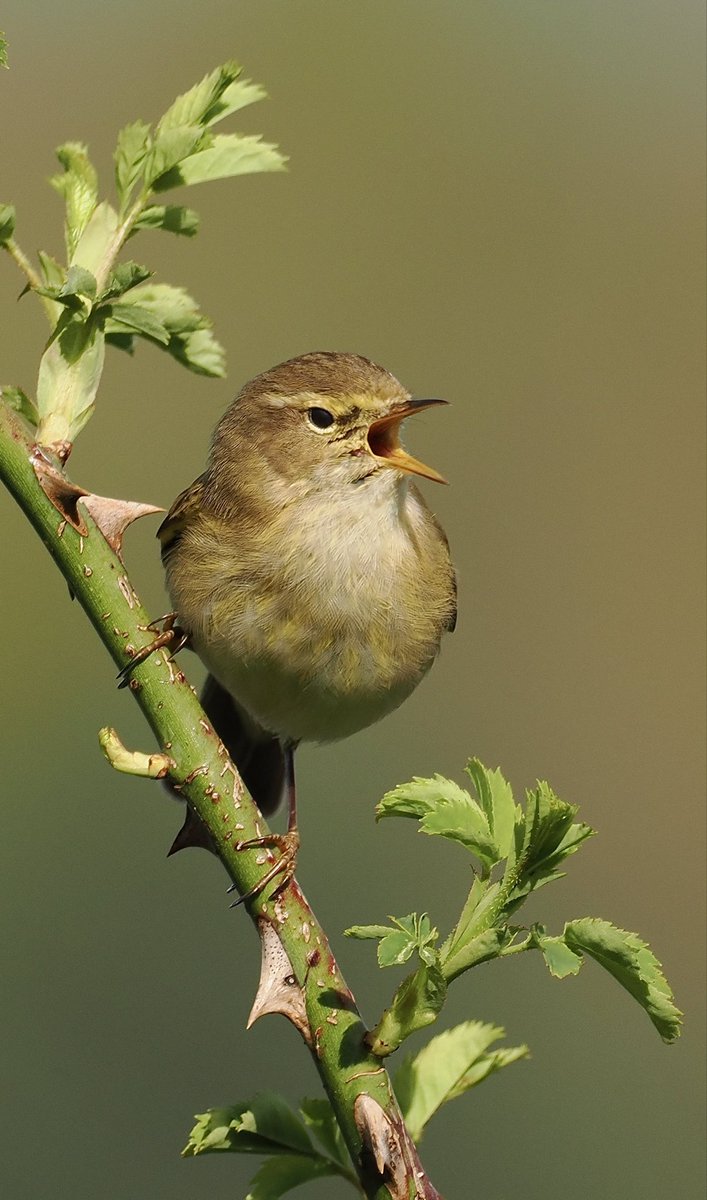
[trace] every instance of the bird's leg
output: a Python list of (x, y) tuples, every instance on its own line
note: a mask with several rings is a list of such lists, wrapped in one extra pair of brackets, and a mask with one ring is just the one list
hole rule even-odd
[(174, 643), (170, 657), (170, 661), (187, 644), (189, 637), (188, 633), (177, 625), (177, 612), (171, 612), (149, 623), (146, 627), (147, 631), (155, 632), (160, 629), (153, 641), (139, 650), (121, 670), (118, 674), (118, 688), (125, 688), (129, 683), (131, 674), (135, 667), (148, 658), (152, 653), (161, 648)]
[(265, 847), (276, 847), (280, 852), (280, 857), (261, 880), (248, 892), (236, 901), (231, 907), (235, 907), (261, 893), (266, 886), (279, 875), (282, 876), (273, 892), (272, 899), (276, 898), (287, 888), (295, 873), (300, 840), (297, 823), (294, 754), (296, 743), (286, 742), (283, 747), (285, 763), (285, 775), (288, 809), (288, 824), (286, 834), (270, 834), (240, 842), (237, 846), (237, 850)]

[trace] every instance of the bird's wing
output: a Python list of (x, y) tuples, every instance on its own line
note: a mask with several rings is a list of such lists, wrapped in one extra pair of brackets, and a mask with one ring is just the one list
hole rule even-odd
[(178, 544), (182, 533), (188, 521), (190, 513), (200, 506), (204, 490), (204, 477), (201, 476), (178, 496), (172, 505), (166, 517), (157, 530), (157, 536), (160, 540), (162, 561), (165, 563)]
[(452, 565), (451, 570), (451, 581), (453, 600), (453, 606), (447, 626), (447, 631), (452, 633), (456, 629), (458, 612), (457, 603), (457, 582), (456, 573)]

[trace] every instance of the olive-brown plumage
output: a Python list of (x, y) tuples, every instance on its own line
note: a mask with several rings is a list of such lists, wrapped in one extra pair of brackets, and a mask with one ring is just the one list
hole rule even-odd
[[(409, 475), (418, 473), (440, 481), (441, 476), (409, 456), (399, 444), (398, 430), (404, 417), (440, 401), (414, 401), (392, 374), (353, 354), (313, 353), (285, 362), (246, 384), (217, 426), (206, 472), (176, 500), (160, 529), (169, 592), (181, 625), (212, 676), (204, 695), (210, 715), (235, 757), (256, 800), (267, 812), (281, 789), (282, 777), (271, 765), (284, 745), (341, 738), (375, 721), (399, 705), (418, 684), (436, 658), (442, 636), (455, 622), (455, 584), (446, 537)], [(247, 767), (269, 746), (258, 769)]]

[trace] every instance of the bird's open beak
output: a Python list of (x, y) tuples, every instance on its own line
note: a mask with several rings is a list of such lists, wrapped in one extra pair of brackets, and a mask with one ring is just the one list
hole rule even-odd
[(429, 408), (448, 403), (441, 399), (423, 399), (411, 401), (387, 415), (372, 422), (369, 428), (367, 439), (370, 451), (374, 458), (385, 465), (441, 483), (447, 483), (446, 479), (435, 470), (408, 454), (400, 444), (399, 437), (401, 423), (406, 418)]

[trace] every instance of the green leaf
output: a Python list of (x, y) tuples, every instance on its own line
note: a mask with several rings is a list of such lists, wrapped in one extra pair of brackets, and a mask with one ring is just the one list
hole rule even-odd
[(453, 781), (437, 774), (431, 778), (414, 777), (412, 781), (397, 786), (385, 794), (376, 808), (376, 820), (395, 816), (410, 817), (420, 819), (434, 810), (443, 801), (465, 801), (470, 795)]
[(187, 1145), (182, 1153), (187, 1157), (206, 1152), (225, 1151), (241, 1153), (278, 1154), (294, 1152), (303, 1155), (316, 1155), (316, 1150), (304, 1122), (281, 1097), (273, 1093), (261, 1093), (249, 1102), (243, 1102), (219, 1109), (213, 1109), (197, 1116), (197, 1124), (191, 1132)]
[(0, 66), (8, 69), (7, 46), (8, 44), (2, 32), (0, 32)]
[(468, 761), (465, 769), (474, 784), (494, 841), (497, 847), (499, 859), (507, 857), (513, 843), (515, 823), (520, 814), (513, 797), (512, 789), (498, 768), (492, 771), (487, 768), (475, 757)]
[(477, 932), (470, 933), (456, 944), (453, 951), (447, 955), (441, 954), (441, 965), (445, 979), (450, 982), (466, 970), (500, 956), (513, 940), (513, 931), (508, 928), (504, 921)]
[(176, 334), (171, 337), (167, 349), (172, 356), (195, 373), (213, 377), (222, 378), (226, 376), (225, 351), (208, 328), (196, 330), (192, 333)]
[(366, 926), (353, 926), (348, 928), (344, 931), (344, 935), (350, 937), (361, 940), (369, 939), (373, 940), (383, 938), (389, 935), (392, 927), (383, 925), (368, 925)]
[(526, 791), (526, 813), (516, 822), (514, 851), (509, 858), (505, 875), (505, 881), (515, 880), (507, 908), (508, 913), (532, 890), (560, 876), (557, 868), (564, 859), (575, 852), (586, 838), (592, 836), (594, 832), (590, 827), (573, 821), (578, 809), (559, 799), (546, 782), (541, 781), (533, 791)]
[(121, 211), (125, 211), (135, 184), (140, 176), (150, 145), (150, 126), (139, 120), (124, 127), (119, 133), (114, 156), (116, 188), (121, 207)]
[(111, 273), (108, 285), (100, 297), (101, 302), (121, 296), (130, 290), (141, 284), (153, 274), (149, 269), (133, 261), (127, 261), (116, 266)]
[(55, 258), (40, 249), (37, 253), (43, 277), (46, 284), (50, 287), (54, 287), (60, 289), (63, 285), (67, 274), (65, 269)]
[(98, 275), (115, 241), (118, 227), (118, 214), (105, 200), (96, 206), (70, 258), (72, 262)]
[(18, 387), (6, 385), (1, 390), (2, 401), (10, 408), (18, 413), (34, 427), (38, 424), (39, 416), (34, 401), (30, 399), (22, 389)]
[(199, 215), (195, 210), (181, 205), (153, 205), (144, 209), (133, 225), (130, 236), (142, 229), (161, 229), (174, 234), (187, 237), (194, 237), (198, 231), (199, 223)]
[(165, 326), (149, 309), (132, 302), (118, 303), (107, 305), (105, 311), (111, 316), (111, 330), (115, 322), (142, 336), (149, 338), (165, 346), (169, 344), (170, 336)]
[(185, 289), (164, 283), (149, 283), (135, 288), (132, 293), (131, 300), (148, 310), (161, 322), (170, 333), (183, 333), (209, 327), (210, 322), (199, 310), (196, 302)]
[(207, 123), (207, 116), (222, 99), (226, 91), (240, 75), (242, 68), (235, 62), (231, 60), (211, 72), (185, 93), (178, 96), (159, 121), (157, 127), (158, 133), (187, 125), (203, 125)]
[(190, 154), (185, 154), (176, 159), (171, 169), (164, 167), (160, 173), (155, 172), (152, 178), (154, 190), (159, 192), (183, 185), (189, 185), (251, 173), (284, 169), (285, 158), (274, 145), (262, 141), (259, 135), (226, 134), (213, 136), (209, 145)]
[(443, 801), (433, 810), (424, 815), (420, 824), (420, 831), (429, 835), (438, 835), (461, 843), (487, 866), (491, 866), (499, 859), (499, 852), (492, 836), (486, 816), (470, 795), (462, 792), (460, 798)]
[[(208, 376), (223, 377), (225, 373), (225, 358), (224, 351), (211, 332), (209, 320), (199, 310), (194, 300), (184, 289), (165, 284), (146, 284), (133, 289), (130, 295), (130, 305), (136, 304), (143, 311), (142, 322), (145, 328), (134, 331), (155, 339), (175, 358), (194, 372)], [(110, 318), (105, 326), (110, 341), (124, 349), (132, 349), (123, 341), (114, 343), (114, 335), (122, 331)], [(145, 312), (151, 314), (153, 319), (168, 335), (157, 338), (155, 333), (147, 333)]]
[(14, 234), (16, 221), (16, 211), (13, 205), (0, 204), (0, 246), (5, 246), (12, 238)]
[(266, 97), (267, 93), (261, 86), (248, 80), (236, 79), (224, 90), (219, 99), (215, 101), (204, 115), (202, 121), (204, 125), (210, 126), (222, 120), (233, 113)]
[(390, 1006), (383, 1014), (375, 1028), (369, 1032), (366, 1039), (373, 1053), (381, 1058), (397, 1049), (404, 1039), (417, 1030), (429, 1025), (437, 1018), (446, 998), (446, 980), (437, 965), (422, 964), (415, 972), (407, 977), (397, 989)]
[(78, 295), (82, 295), (92, 300), (96, 295), (96, 280), (94, 275), (84, 268), (74, 264), (70, 266), (65, 281), (57, 292), (57, 299)]
[(320, 1156), (304, 1158), (300, 1156), (289, 1155), (270, 1160), (262, 1165), (252, 1179), (246, 1200), (276, 1200), (300, 1185), (317, 1179), (334, 1176), (341, 1173), (336, 1166)]
[(72, 442), (91, 416), (103, 366), (104, 354), (104, 335), (97, 320), (78, 315), (66, 309), (60, 318), (40, 363), (37, 387), (37, 407), (40, 419), (38, 441), (46, 446), (61, 441)]
[(314, 1135), (326, 1154), (334, 1161), (340, 1164), (349, 1173), (351, 1169), (351, 1160), (344, 1139), (328, 1098), (304, 1098), (299, 1105), (300, 1113), (308, 1128)]
[(185, 126), (166, 129), (156, 133), (154, 142), (145, 159), (144, 171), (145, 185), (156, 190), (165, 190), (165, 186), (158, 186), (161, 177), (167, 175), (171, 176), (178, 165), (185, 159), (206, 139), (210, 138), (199, 126)]
[(487, 1053), (492, 1043), (505, 1036), (504, 1029), (475, 1021), (468, 1021), (435, 1037), (413, 1058), (407, 1058), (394, 1077), (395, 1091), (407, 1126), (414, 1140), (419, 1141), (428, 1122), (444, 1103), (464, 1093), (494, 1071), (528, 1054), (527, 1047), (523, 1046)]
[(480, 1083), (497, 1071), (521, 1059), (530, 1057), (530, 1051), (527, 1045), (523, 1044), (515, 1047), (502, 1048), (483, 1055), (475, 1062), (449, 1094), (448, 1100), (456, 1098)]
[(542, 925), (533, 925), (531, 932), (531, 943), (540, 949), (550, 972), (553, 976), (559, 979), (578, 974), (583, 962), (582, 956), (576, 953), (567, 945), (564, 936), (549, 936)]
[(428, 915), (414, 913), (402, 918), (389, 917), (394, 925), (355, 926), (346, 930), (345, 935), (361, 939), (380, 939), (378, 950), (378, 963), (381, 968), (400, 965), (409, 960), (413, 953), (417, 952), (421, 960), (429, 965), (435, 964), (438, 956), (433, 946), (439, 936), (437, 929), (432, 927)]
[(106, 321), (105, 336), (106, 344), (132, 355), (134, 354), (134, 336), (126, 331), (122, 331), (122, 327), (118, 326), (114, 327), (110, 327), (110, 320)]
[(682, 1014), (675, 1004), (673, 994), (661, 969), (661, 965), (648, 946), (635, 934), (619, 928), (607, 921), (596, 918), (583, 918), (566, 923), (564, 931), (564, 940), (575, 953), (589, 955), (609, 972), (642, 1006), (664, 1041), (672, 1042), (679, 1036)]
[(83, 144), (70, 142), (59, 147), (56, 153), (65, 173), (51, 178), (50, 182), (64, 197), (66, 209), (66, 241), (68, 257), (71, 261), (80, 238), (96, 207), (98, 196), (97, 176), (88, 156), (87, 148)]

